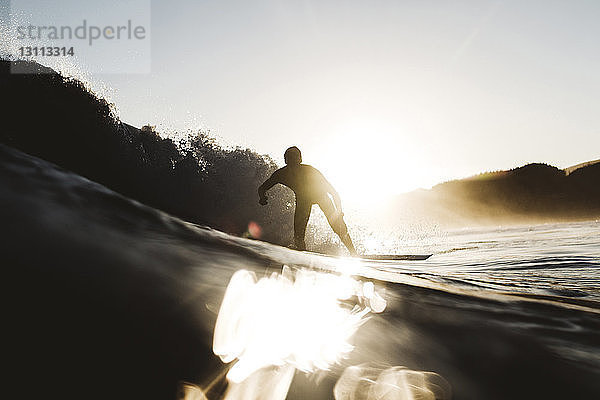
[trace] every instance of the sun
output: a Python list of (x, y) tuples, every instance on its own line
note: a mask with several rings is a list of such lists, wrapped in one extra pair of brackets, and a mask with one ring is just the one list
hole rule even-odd
[(382, 202), (394, 195), (416, 189), (424, 186), (425, 172), (419, 159), (419, 150), (411, 143), (409, 133), (379, 120), (352, 120), (338, 125), (332, 132), (322, 138), (320, 146), (305, 158), (305, 162), (317, 166), (340, 194), (343, 202), (347, 204), (371, 206)]

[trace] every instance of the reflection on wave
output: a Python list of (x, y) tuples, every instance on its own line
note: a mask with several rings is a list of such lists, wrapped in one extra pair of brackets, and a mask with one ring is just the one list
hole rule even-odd
[(269, 277), (257, 279), (254, 273), (244, 270), (235, 273), (229, 283), (219, 313), (215, 328), (213, 350), (226, 363), (235, 362), (227, 374), (229, 385), (225, 399), (245, 399), (260, 398), (281, 399), (285, 398), (295, 370), (310, 372), (329, 369), (352, 351), (351, 338), (371, 312), (381, 312), (386, 308), (386, 302), (379, 294), (372, 282), (362, 282), (349, 276), (306, 270), (294, 270), (284, 266), (281, 273), (274, 273)]
[(431, 372), (415, 371), (401, 366), (384, 369), (370, 364), (364, 364), (356, 366), (352, 366), (346, 369), (334, 387), (334, 395), (336, 400), (439, 400), (451, 398), (451, 389), (449, 384), (439, 375)]

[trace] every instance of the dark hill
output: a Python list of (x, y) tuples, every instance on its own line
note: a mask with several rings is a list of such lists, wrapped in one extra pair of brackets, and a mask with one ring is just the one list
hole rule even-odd
[(435, 219), (453, 224), (477, 224), (569, 220), (596, 219), (600, 217), (600, 163), (584, 166), (567, 175), (564, 170), (546, 164), (534, 163), (510, 170), (487, 173), (464, 179), (446, 182), (435, 186), (429, 191), (408, 194), (405, 199), (417, 204), (418, 213), (431, 216)]
[(581, 163), (565, 168), (565, 171), (567, 175), (568, 175), (579, 169), (583, 167), (589, 166), (600, 163), (600, 159), (597, 160), (589, 161)]

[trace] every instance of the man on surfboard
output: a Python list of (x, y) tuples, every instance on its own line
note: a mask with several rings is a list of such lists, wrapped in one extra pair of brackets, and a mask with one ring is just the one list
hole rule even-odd
[(305, 250), (305, 232), (313, 204), (318, 204), (325, 215), (330, 225), (353, 256), (357, 254), (347, 228), (343, 215), (339, 194), (325, 178), (322, 173), (310, 165), (302, 164), (301, 151), (294, 146), (287, 149), (284, 154), (286, 166), (275, 171), (258, 189), (260, 205), (267, 205), (266, 191), (276, 184), (282, 184), (295, 191), (296, 205), (294, 219), (294, 237), (295, 247), (299, 250)]

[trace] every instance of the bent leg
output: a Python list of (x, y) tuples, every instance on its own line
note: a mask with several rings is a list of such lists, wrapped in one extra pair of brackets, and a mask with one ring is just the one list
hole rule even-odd
[(318, 202), (319, 206), (325, 215), (330, 225), (334, 231), (340, 238), (342, 242), (347, 248), (352, 256), (357, 254), (352, 241), (348, 232), (347, 226), (344, 220), (342, 215), (337, 211), (333, 202), (329, 197), (328, 197)]
[(294, 217), (294, 243), (297, 250), (306, 250), (305, 237), (305, 233), (308, 221), (310, 216), (312, 204), (306, 201), (300, 201), (296, 200), (296, 205)]

